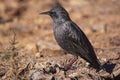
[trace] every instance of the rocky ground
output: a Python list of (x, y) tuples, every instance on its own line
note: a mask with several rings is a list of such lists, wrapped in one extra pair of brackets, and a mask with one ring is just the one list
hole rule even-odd
[(85, 33), (94, 47), (97, 56), (101, 63), (105, 69), (106, 70), (102, 70), (98, 73), (93, 69), (89, 66), (89, 64), (82, 59), (80, 58), (75, 62), (71, 68), (71, 69), (66, 72), (61, 69), (60, 67), (64, 67), (65, 64), (69, 63), (69, 62), (72, 57), (72, 55), (68, 54), (65, 53), (57, 44), (54, 38), (53, 33), (53, 23), (50, 17), (41, 15), (39, 15), (39, 12), (46, 11), (51, 9), (52, 5), (55, 1), (51, 0), (0, 0), (0, 80), (119, 80), (120, 78), (120, 0), (65, 0), (59, 0), (59, 1), (65, 8), (69, 13), (73, 21), (79, 25), (79, 26)]

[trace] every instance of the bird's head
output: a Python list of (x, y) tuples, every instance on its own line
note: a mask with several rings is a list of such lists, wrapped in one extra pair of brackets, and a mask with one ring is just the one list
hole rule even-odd
[(56, 5), (50, 10), (45, 12), (39, 13), (41, 14), (45, 14), (51, 16), (51, 18), (52, 18), (54, 22), (59, 21), (65, 21), (70, 20), (68, 12), (60, 5)]

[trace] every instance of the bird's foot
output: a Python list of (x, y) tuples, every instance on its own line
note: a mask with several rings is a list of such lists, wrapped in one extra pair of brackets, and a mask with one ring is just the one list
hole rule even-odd
[(63, 69), (65, 71), (69, 70), (72, 66), (72, 65), (78, 58), (75, 56), (70, 62), (70, 63), (65, 65)]
[(72, 64), (66, 64), (63, 69), (65, 71), (69, 70), (71, 68)]

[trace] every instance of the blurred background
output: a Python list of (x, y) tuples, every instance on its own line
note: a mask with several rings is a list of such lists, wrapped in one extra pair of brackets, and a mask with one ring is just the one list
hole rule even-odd
[[(38, 0), (33, 0), (35, 1), (29, 0), (0, 0), (0, 43), (1, 45), (5, 45), (8, 41), (11, 34), (9, 32), (11, 28), (15, 29), (16, 35), (17, 33), (17, 41), (20, 43), (17, 43), (21, 46), (25, 46), (28, 44), (34, 44), (38, 42), (39, 40), (44, 42), (45, 41), (51, 43), (56, 44), (55, 40), (54, 40), (52, 28), (53, 28), (53, 23), (50, 17), (49, 16), (39, 15), (39, 12), (46, 11), (51, 9), (51, 5), (55, 2), (51, 0), (44, 0), (46, 1)], [(65, 8), (69, 13), (73, 21), (77, 23), (80, 27), (86, 34), (89, 38), (92, 43), (95, 47), (111, 47), (120, 45), (119, 41), (120, 39), (119, 33), (120, 29), (120, 1), (118, 0), (112, 0), (108, 1), (104, 0), (96, 1), (98, 0), (74, 0), (76, 1), (70, 0), (61, 0), (60, 2)]]
[[(23, 59), (23, 63), (26, 59), (27, 55), (27, 59), (33, 57), (33, 61), (37, 58), (32, 56), (35, 56), (40, 57), (40, 53), (37, 53), (43, 51), (44, 54), (45, 52), (47, 56), (51, 56), (63, 54), (60, 50), (60, 49), (55, 40), (53, 34), (53, 24), (52, 19), (48, 16), (38, 14), (41, 12), (50, 10), (54, 1), (52, 0), (4, 0), (0, 0), (0, 56), (4, 63), (0, 62), (5, 66), (9, 64), (10, 66), (11, 64), (9, 63), (13, 63), (2, 59), (6, 51), (10, 47), (11, 43), (10, 42), (13, 38), (14, 33), (13, 35), (12, 29), (14, 29), (16, 36), (16, 42), (17, 42), (14, 47), (17, 48), (18, 52), (20, 55), (18, 61)], [(94, 47), (95, 48), (106, 48), (104, 49), (120, 47), (120, 0), (59, 0), (59, 1), (65, 9), (69, 12), (70, 16), (72, 19), (85, 33)], [(102, 53), (97, 53), (97, 55), (104, 56), (100, 54)], [(58, 50), (57, 52), (55, 51)]]
[[(51, 8), (51, 4), (54, 3), (50, 0), (44, 0), (46, 1), (38, 0), (33, 0), (35, 1), (29, 0), (0, 0), (0, 44), (4, 46), (5, 44), (7, 45), (9, 38), (10, 35), (9, 30), (12, 28), (14, 28), (17, 35), (17, 41), (20, 43), (17, 43), (21, 46), (25, 46), (28, 44), (33, 44), (33, 45), (38, 42), (37, 41), (41, 40), (42, 41), (46, 41), (50, 43), (56, 44), (55, 40), (54, 40), (52, 28), (53, 28), (53, 23), (50, 17), (48, 16), (43, 15), (39, 15), (40, 12), (50, 10)], [(120, 6), (120, 1), (118, 0), (112, 0), (108, 1), (100, 0), (101, 1), (93, 0), (77, 0), (73, 1), (65, 0), (61, 0), (60, 2), (65, 8), (69, 13), (73, 21), (77, 23), (80, 27), (86, 34), (89, 38), (92, 43), (95, 47), (111, 47), (120, 45), (120, 43), (118, 43), (120, 39), (119, 33), (120, 29), (120, 10), (119, 12)]]

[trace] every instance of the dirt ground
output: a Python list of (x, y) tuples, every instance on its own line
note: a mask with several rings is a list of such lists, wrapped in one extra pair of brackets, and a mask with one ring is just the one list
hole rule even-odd
[(39, 14), (40, 12), (50, 10), (54, 1), (52, 0), (0, 0), (0, 80), (120, 80), (120, 0), (59, 0), (59, 1), (62, 5), (69, 13), (71, 18), (84, 32), (94, 47), (97, 56), (101, 63), (105, 68), (105, 70), (102, 70), (98, 73), (94, 72), (96, 71), (90, 67), (89, 67), (88, 63), (83, 60), (84, 59), (79, 58), (77, 62), (75, 62), (71, 68), (71, 69), (66, 72), (59, 68), (59, 67), (63, 67), (65, 64), (69, 62), (72, 57), (72, 55), (68, 54), (65, 53), (57, 44), (54, 38), (53, 31), (53, 24), (52, 19), (48, 16), (41, 15)]

